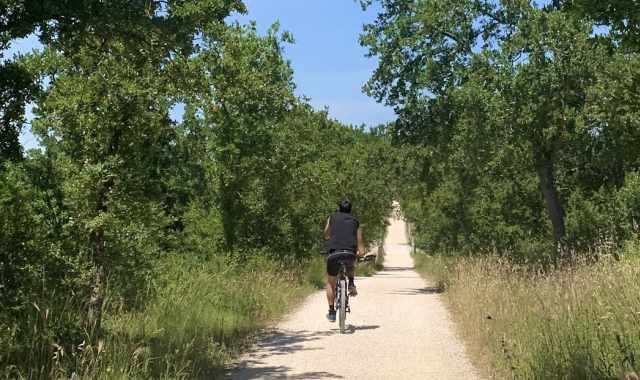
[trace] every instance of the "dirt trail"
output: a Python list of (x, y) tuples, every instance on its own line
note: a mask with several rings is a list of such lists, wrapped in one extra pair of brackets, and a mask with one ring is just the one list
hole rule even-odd
[(439, 296), (413, 269), (413, 264), (405, 233), (405, 223), (398, 219), (391, 219), (385, 243), (385, 269), (373, 277), (355, 279), (360, 295), (351, 299), (352, 311), (347, 317), (348, 334), (340, 334), (336, 323), (330, 323), (325, 318), (327, 306), (324, 292), (319, 292), (309, 297), (299, 309), (262, 338), (252, 352), (243, 357), (233, 375), (233, 379), (419, 379), (478, 379), (479, 375), (469, 362), (462, 344), (454, 332), (454, 326)]

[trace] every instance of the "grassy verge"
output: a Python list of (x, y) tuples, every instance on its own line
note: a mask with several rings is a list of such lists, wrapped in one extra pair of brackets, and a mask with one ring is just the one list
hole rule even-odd
[[(205, 263), (191, 264), (178, 257), (162, 262), (161, 277), (155, 285), (157, 289), (142, 310), (126, 311), (111, 300), (104, 322), (104, 333), (100, 339), (85, 340), (96, 342), (91, 346), (79, 340), (73, 345), (64, 344), (42, 331), (70, 316), (50, 314), (40, 310), (34, 314), (34, 339), (32, 345), (45, 353), (22, 362), (15, 362), (0, 371), (0, 377), (11, 378), (165, 379), (220, 378), (226, 362), (246, 347), (249, 337), (258, 329), (282, 315), (323, 282), (323, 264), (320, 258), (299, 265), (286, 265), (262, 258), (258, 258), (240, 264), (227, 259), (217, 258)], [(6, 351), (6, 347), (16, 347), (20, 342), (13, 342), (11, 336), (3, 332), (0, 358), (5, 363), (11, 363), (12, 353)], [(27, 358), (28, 353), (13, 353), (14, 357)]]
[(486, 363), (491, 375), (500, 378), (537, 379), (620, 379), (623, 372), (640, 369), (640, 306), (640, 266), (630, 261), (603, 260), (596, 264), (585, 264), (550, 272), (535, 271), (530, 267), (519, 266), (497, 257), (453, 258), (416, 253), (415, 257), (417, 269), (441, 285), (454, 317), (480, 363)]

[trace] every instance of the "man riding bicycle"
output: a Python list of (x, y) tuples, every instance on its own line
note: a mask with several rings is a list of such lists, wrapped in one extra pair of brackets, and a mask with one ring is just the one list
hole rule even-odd
[(324, 238), (327, 243), (327, 248), (328, 254), (326, 258), (327, 276), (327, 282), (326, 291), (329, 308), (327, 319), (334, 323), (336, 319), (336, 311), (334, 305), (337, 277), (341, 261), (345, 263), (347, 270), (349, 286), (349, 294), (352, 296), (358, 295), (354, 281), (354, 269), (356, 256), (361, 257), (365, 255), (363, 235), (358, 221), (351, 213), (351, 202), (345, 199), (339, 202), (337, 211), (329, 216), (326, 223), (324, 231)]

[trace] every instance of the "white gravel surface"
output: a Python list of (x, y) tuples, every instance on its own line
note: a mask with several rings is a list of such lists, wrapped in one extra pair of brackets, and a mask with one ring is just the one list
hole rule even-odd
[(463, 379), (479, 379), (479, 374), (472, 366), (460, 341), (454, 331), (454, 326), (440, 297), (413, 269), (413, 264), (405, 234), (405, 223), (401, 220), (392, 218), (385, 243), (385, 269), (373, 277), (356, 279), (359, 295), (350, 299), (352, 313), (347, 315), (348, 334), (340, 334), (337, 324), (328, 322), (325, 318), (327, 306), (324, 292), (318, 292), (308, 298), (300, 308), (272, 330), (265, 333), (251, 352), (242, 358), (231, 376), (234, 379)]

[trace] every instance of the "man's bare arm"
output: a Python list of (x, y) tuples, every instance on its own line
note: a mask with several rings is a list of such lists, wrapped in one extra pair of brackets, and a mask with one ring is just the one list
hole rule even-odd
[(326, 224), (324, 230), (324, 240), (329, 240), (330, 238), (330, 218), (331, 217), (327, 218)]
[(364, 240), (362, 230), (363, 229), (359, 228), (358, 227), (357, 234), (358, 255), (358, 256), (362, 257), (365, 255), (365, 251)]

